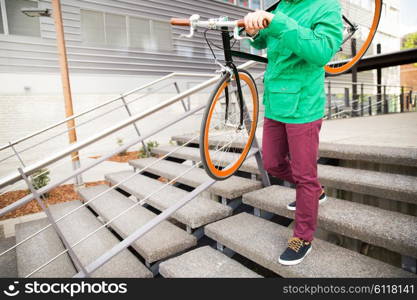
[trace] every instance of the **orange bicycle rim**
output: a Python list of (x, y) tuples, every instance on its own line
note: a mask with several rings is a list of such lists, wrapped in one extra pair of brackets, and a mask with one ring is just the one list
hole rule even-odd
[(243, 73), (239, 73), (239, 78), (247, 83), (250, 89), (251, 94), (253, 103), (253, 112), (251, 118), (251, 128), (249, 134), (248, 141), (243, 149), (238, 160), (231, 166), (223, 170), (219, 170), (216, 166), (215, 162), (212, 161), (209, 150), (209, 130), (212, 117), (215, 106), (221, 94), (228, 84), (227, 80), (221, 85), (216, 94), (210, 108), (208, 116), (206, 120), (204, 135), (204, 151), (206, 159), (207, 166), (212, 173), (213, 174), (218, 177), (227, 177), (232, 175), (240, 167), (247, 155), (250, 149), (256, 131), (258, 114), (258, 104), (257, 93), (256, 88), (251, 78), (247, 74)]
[(325, 66), (325, 71), (330, 74), (341, 74), (347, 71), (353, 67), (363, 56), (366, 52), (372, 42), (375, 35), (376, 34), (380, 19), (382, 10), (382, 0), (375, 0), (375, 13), (369, 35), (368, 35), (367, 39), (361, 48), (353, 58), (349, 62), (342, 66), (338, 67)]

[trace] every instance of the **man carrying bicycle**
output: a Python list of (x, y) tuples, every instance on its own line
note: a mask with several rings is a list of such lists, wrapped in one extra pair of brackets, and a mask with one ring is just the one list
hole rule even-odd
[[(317, 223), (318, 205), (326, 200), (326, 196), (317, 176), (317, 162), (320, 131), (324, 114), (326, 98), (324, 86), (324, 67), (339, 50), (343, 39), (343, 23), (339, 0), (282, 0), (273, 12), (259, 11), (248, 14), (245, 18), (245, 28), (248, 35), (254, 38), (252, 46), (258, 49), (268, 49), (268, 64), (264, 79), (265, 89), (264, 93), (265, 119), (263, 130), (263, 149), (264, 167), (273, 176), (296, 184), (296, 201), (288, 205), (288, 209), (295, 210), (295, 224), (293, 237), (289, 241), (288, 247), (279, 258), (280, 264), (293, 265), (300, 263), (312, 249), (312, 242)], [(265, 19), (269, 24), (268, 28), (264, 28)]]

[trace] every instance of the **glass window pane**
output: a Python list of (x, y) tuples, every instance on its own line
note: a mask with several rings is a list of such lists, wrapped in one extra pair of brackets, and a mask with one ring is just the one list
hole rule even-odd
[(110, 14), (106, 14), (106, 37), (107, 45), (115, 46), (119, 46), (126, 47), (127, 45), (127, 38), (126, 21), (126, 17), (120, 15)]
[(81, 21), (82, 37), (82, 41), (87, 44), (96, 45), (105, 45), (105, 37), (104, 24), (103, 13), (99, 12), (89, 11), (85, 10), (81, 10)]
[(249, 7), (249, 0), (240, 0), (238, 1), (239, 5), (239, 6), (248, 7)]
[(2, 11), (1, 6), (0, 9), (0, 34), (3, 34), (4, 32), (3, 22)]
[(259, 9), (262, 7), (260, 7), (261, 5), (260, 0), (252, 0), (251, 3), (251, 8), (255, 10), (255, 9)]
[(233, 4), (235, 4), (235, 0), (223, 0), (223, 2), (227, 2)]
[(22, 13), (21, 10), (23, 8), (29, 8), (33, 7), (37, 8), (38, 6), (37, 2), (33, 1), (23, 0), (6, 0), (6, 10), (8, 22), (9, 32), (11, 34), (17, 35), (32, 36), (40, 36), (40, 22), (39, 17), (29, 17)]
[(145, 49), (149, 49), (151, 48), (150, 43), (150, 24), (149, 20), (138, 18), (133, 17), (129, 17), (129, 31), (130, 47)]
[(152, 21), (153, 23), (153, 34), (152, 36), (154, 41), (155, 49), (160, 50), (171, 50), (172, 48), (171, 26), (168, 22)]

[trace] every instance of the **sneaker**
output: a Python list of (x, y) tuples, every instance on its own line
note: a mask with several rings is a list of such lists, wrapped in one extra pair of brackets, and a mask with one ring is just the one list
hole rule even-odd
[[(319, 205), (323, 203), (327, 200), (327, 197), (325, 192), (324, 189), (323, 189), (321, 194), (319, 198)], [(296, 201), (295, 201), (291, 202), (291, 203), (287, 205), (287, 209), (291, 211), (295, 211), (296, 209)]]
[(280, 264), (284, 265), (289, 266), (295, 265), (301, 263), (306, 256), (311, 252), (312, 248), (312, 244), (309, 242), (304, 241), (300, 238), (294, 237), (289, 240), (288, 247), (281, 255), (278, 260)]

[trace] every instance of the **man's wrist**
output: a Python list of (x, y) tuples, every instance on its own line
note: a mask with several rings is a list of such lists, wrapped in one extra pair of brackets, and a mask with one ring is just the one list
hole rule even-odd
[(248, 33), (247, 32), (247, 36), (252, 37), (250, 38), (254, 39), (259, 35), (260, 31), (257, 31), (256, 33), (252, 35)]

